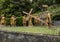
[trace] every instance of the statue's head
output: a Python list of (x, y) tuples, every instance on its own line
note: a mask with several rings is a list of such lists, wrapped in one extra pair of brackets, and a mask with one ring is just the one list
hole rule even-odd
[(26, 17), (28, 15), (23, 15)]
[(48, 11), (46, 11), (46, 14), (50, 12)]
[(15, 15), (12, 15), (12, 17), (15, 17)]
[(48, 13), (50, 11), (45, 11)]

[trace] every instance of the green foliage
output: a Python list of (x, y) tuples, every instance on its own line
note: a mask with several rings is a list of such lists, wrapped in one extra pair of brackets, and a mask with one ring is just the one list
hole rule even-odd
[(59, 4), (60, 4), (60, 0), (56, 0), (56, 3)]
[(10, 25), (10, 18), (6, 18), (6, 25)]
[(22, 26), (22, 17), (17, 17), (16, 22), (17, 27), (18, 26)]
[(1, 14), (5, 14), (7, 16), (5, 17), (10, 17), (11, 15), (15, 15), (19, 17), (22, 16), (22, 11), (24, 11), (29, 12), (31, 8), (35, 8), (33, 9), (33, 13), (36, 13), (37, 11), (41, 11), (41, 6), (42, 4), (46, 4), (50, 5), (58, 2), (55, 1), (57, 0), (0, 0), (0, 12)]
[(60, 14), (60, 4), (58, 4), (48, 7), (48, 9), (52, 14), (53, 16), (58, 15)]

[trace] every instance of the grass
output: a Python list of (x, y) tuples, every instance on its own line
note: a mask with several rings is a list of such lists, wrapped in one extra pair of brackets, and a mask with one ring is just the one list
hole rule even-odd
[(33, 33), (44, 34), (57, 35), (58, 35), (59, 31), (60, 31), (60, 27), (55, 27), (49, 28), (42, 26), (44, 27), (40, 26), (42, 27), (4, 27), (0, 28), (0, 30), (10, 31), (15, 32), (20, 32)]

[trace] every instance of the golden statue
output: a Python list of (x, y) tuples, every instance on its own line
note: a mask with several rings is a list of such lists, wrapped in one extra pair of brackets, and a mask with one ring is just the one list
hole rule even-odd
[(26, 15), (24, 15), (23, 18), (23, 26), (26, 26)]
[(13, 14), (11, 17), (10, 24), (12, 26), (16, 26), (16, 18)]
[(51, 15), (47, 10), (46, 12), (46, 22), (47, 24), (46, 25), (50, 27), (51, 27)]
[(0, 17), (0, 26), (1, 24), (1, 15)]
[(28, 26), (33, 26), (32, 19), (32, 17), (29, 17), (28, 24)]
[(6, 20), (4, 16), (4, 15), (5, 14), (1, 15), (1, 25), (5, 25), (4, 26), (6, 25)]

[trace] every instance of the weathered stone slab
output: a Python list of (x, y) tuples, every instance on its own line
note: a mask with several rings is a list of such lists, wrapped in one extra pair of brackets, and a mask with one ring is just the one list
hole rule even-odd
[(54, 26), (60, 26), (60, 21), (56, 20), (55, 22), (54, 20)]
[(60, 42), (60, 36), (56, 36), (48, 35), (44, 35), (40, 34), (42, 35), (35, 34), (23, 33), (12, 32), (4, 31), (0, 31), (0, 42)]

